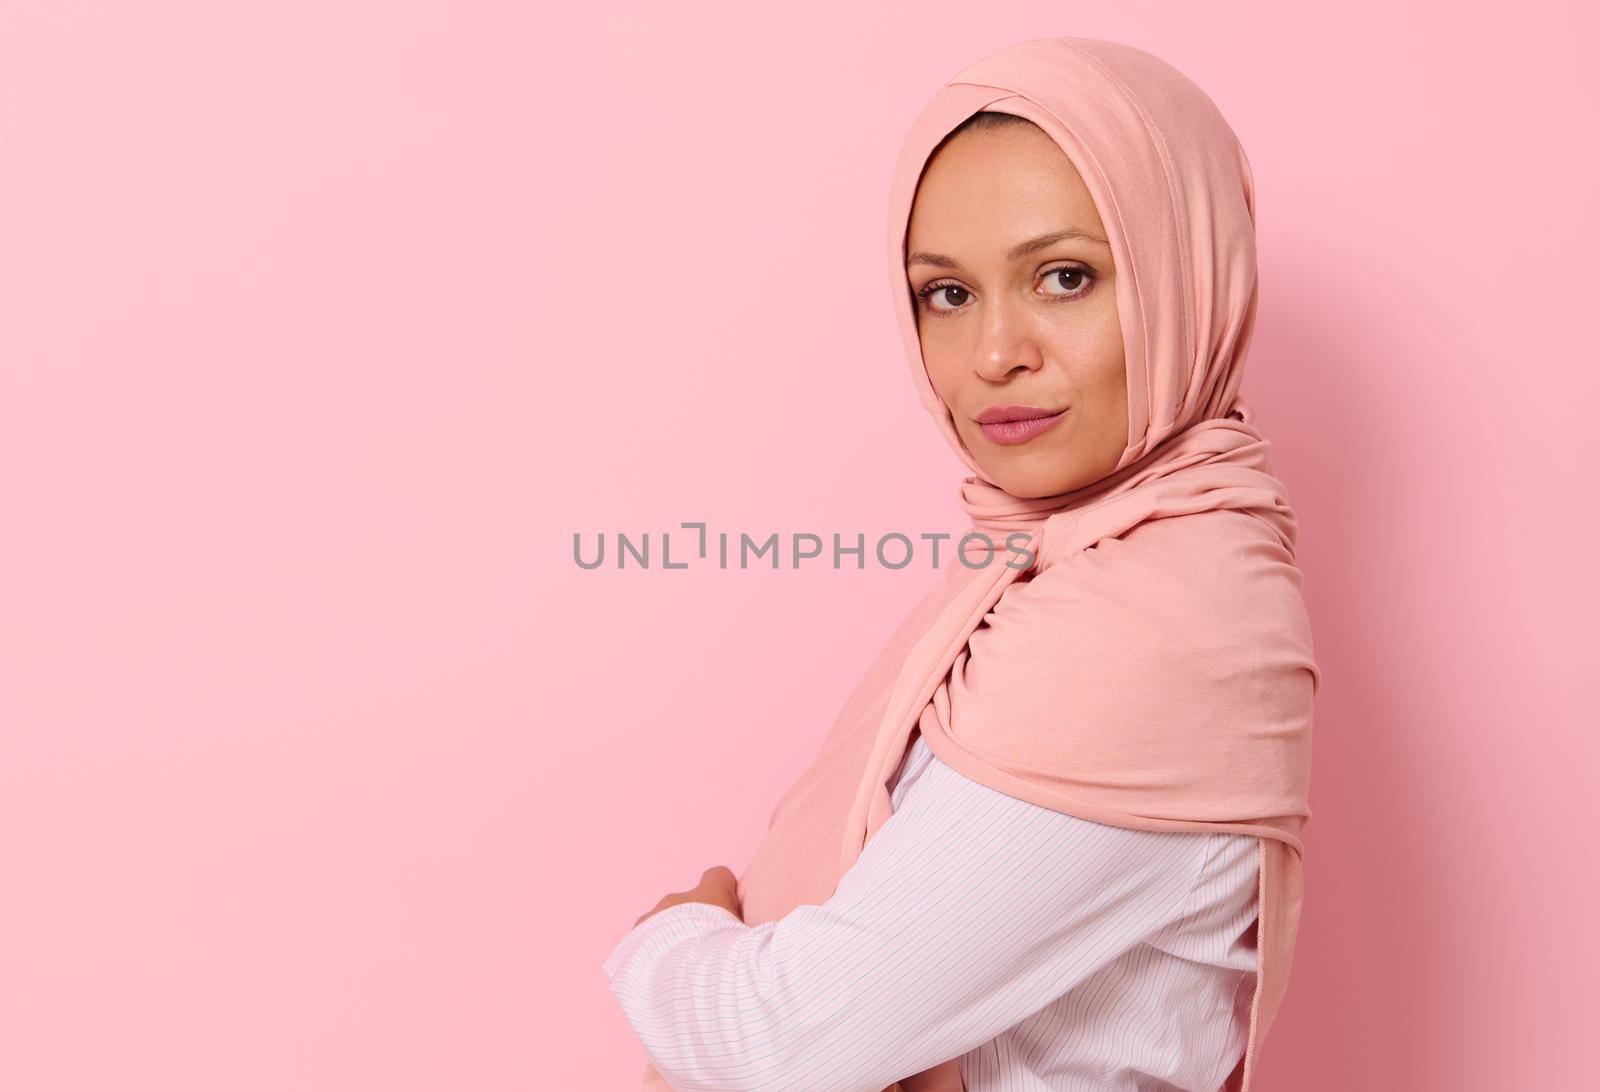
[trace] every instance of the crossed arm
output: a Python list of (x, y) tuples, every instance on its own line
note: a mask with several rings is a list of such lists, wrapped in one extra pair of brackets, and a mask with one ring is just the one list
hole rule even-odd
[(1038, 1011), (1122, 953), (1184, 914), (1218, 834), (1141, 830), (1098, 824), (1008, 796), (933, 761), (823, 905), (802, 905), (778, 920), (751, 927), (723, 907), (688, 901), (655, 913), (626, 934), (603, 965), (614, 995), (656, 1069), (679, 1090), (831, 1089), (878, 1092), (901, 1078), (963, 1054)]

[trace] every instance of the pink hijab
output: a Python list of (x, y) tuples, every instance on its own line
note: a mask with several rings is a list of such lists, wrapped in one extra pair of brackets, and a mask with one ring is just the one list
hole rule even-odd
[[(1302, 831), (1308, 820), (1312, 703), (1320, 681), (1295, 561), (1296, 518), (1239, 389), (1257, 305), (1253, 178), (1239, 141), (1208, 96), (1169, 64), (1139, 49), (1097, 39), (1055, 38), (1023, 42), (966, 68), (937, 92), (910, 128), (895, 165), (889, 208), (889, 257), (894, 303), (920, 399), (973, 474), (962, 483), (961, 500), (974, 525), (1003, 544), (1013, 530), (1028, 533), (1036, 562), (1025, 570), (1004, 546), (982, 569), (955, 564), (896, 630), (838, 716), (816, 759), (783, 797), (739, 886), (745, 923), (756, 926), (826, 899), (892, 810), (888, 785), (916, 728), (937, 757), (968, 777), (1023, 800), (1096, 822), (1145, 830), (1236, 832), (1259, 837), (1258, 967), (1246, 1053), (1224, 1088), (1244, 1092), (1287, 985), (1302, 899)], [(1110, 475), (1073, 493), (1039, 499), (1017, 499), (983, 477), (926, 374), (906, 279), (904, 239), (921, 171), (941, 139), (980, 109), (1020, 115), (1050, 134), (1071, 160), (1094, 198), (1114, 253), (1130, 412), (1127, 447)], [(960, 1092), (957, 1059), (914, 1059), (899, 1088)], [(652, 1071), (646, 1087), (665, 1087)]]

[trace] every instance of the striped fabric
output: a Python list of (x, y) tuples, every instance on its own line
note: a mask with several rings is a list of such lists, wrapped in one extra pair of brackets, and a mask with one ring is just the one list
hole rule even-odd
[(1243, 1054), (1255, 977), (1257, 838), (1231, 833), (1143, 831), (1098, 824), (1008, 796), (953, 771), (915, 735), (892, 787), (895, 810), (822, 906), (804, 905), (778, 920), (750, 928), (721, 907), (689, 902), (660, 911), (631, 929), (603, 964), (612, 993), (658, 1071), (675, 1089), (808, 1092), (880, 1092), (901, 1078), (958, 1055), (967, 1092), (1027, 1090), (1218, 1090)]

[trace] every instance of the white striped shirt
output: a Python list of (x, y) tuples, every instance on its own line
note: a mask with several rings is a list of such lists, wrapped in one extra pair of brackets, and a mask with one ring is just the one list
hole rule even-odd
[(1100, 824), (1018, 799), (965, 777), (938, 759), (917, 734), (902, 760), (892, 794), (895, 809), (823, 905), (801, 905), (781, 919), (751, 927), (720, 906), (684, 902), (652, 915), (626, 934), (603, 965), (613, 993), (655, 1067), (676, 1090), (879, 1092), (902, 1078), (958, 1055), (967, 1092), (1027, 1090), (1218, 1090), (1244, 1053), (1255, 977), (1257, 838), (1234, 833), (1136, 830)]

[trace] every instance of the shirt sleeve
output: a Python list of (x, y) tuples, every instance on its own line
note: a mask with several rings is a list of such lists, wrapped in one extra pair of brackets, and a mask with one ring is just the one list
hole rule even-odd
[(1221, 833), (1137, 830), (1095, 823), (1006, 795), (934, 759), (823, 905), (802, 905), (778, 920), (751, 927), (722, 907), (684, 902), (653, 915), (630, 930), (603, 965), (613, 994), (656, 1069), (679, 1090), (821, 1089), (878, 1092), (900, 1079), (965, 1053), (1038, 1011), (1152, 933), (1183, 917)]

